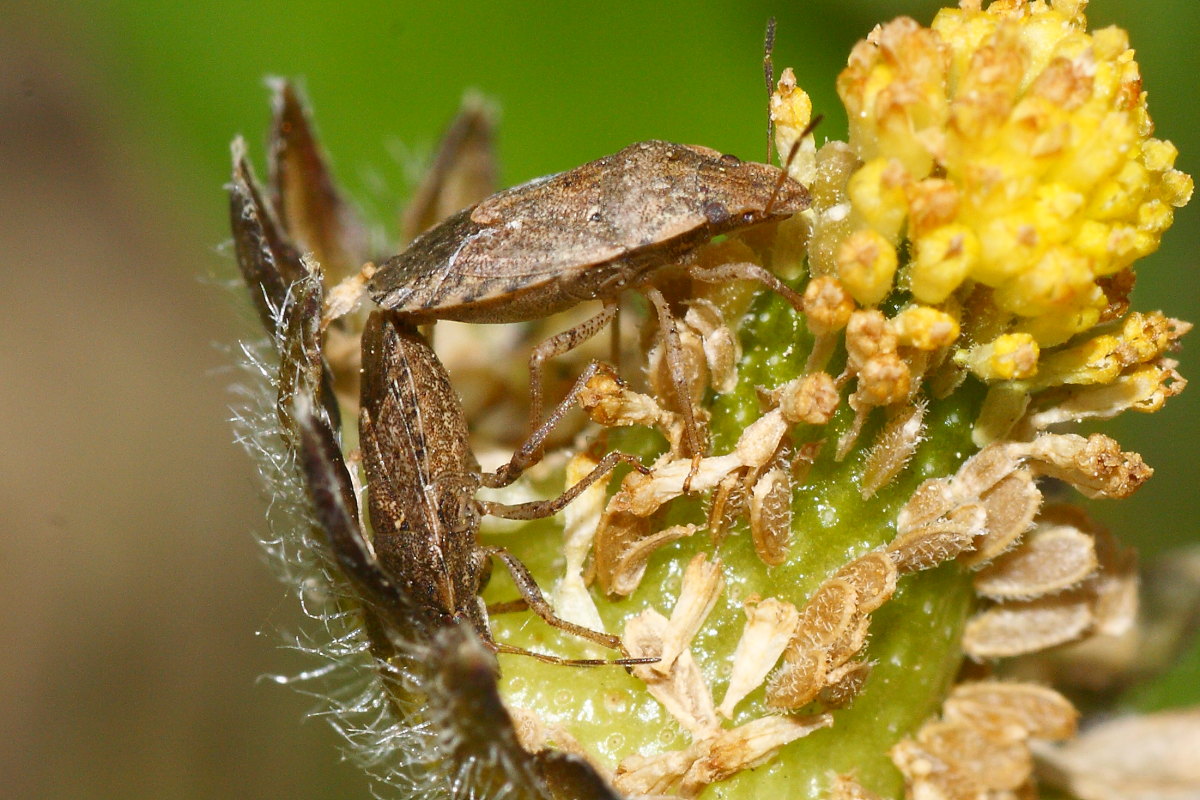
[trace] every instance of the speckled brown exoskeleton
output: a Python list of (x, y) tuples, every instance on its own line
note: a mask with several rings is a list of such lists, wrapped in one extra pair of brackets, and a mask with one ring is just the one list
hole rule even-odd
[(667, 268), (678, 268), (694, 279), (708, 282), (753, 279), (780, 293), (799, 310), (802, 298), (761, 266), (749, 262), (702, 268), (693, 256), (696, 248), (719, 235), (786, 218), (810, 206), (809, 192), (778, 167), (744, 161), (708, 148), (647, 140), (571, 170), (500, 192), (458, 213), (415, 239), (405, 251), (385, 262), (370, 278), (366, 289), (378, 304), (417, 324), (442, 319), (487, 323), (501, 323), (539, 319), (589, 300), (601, 300), (604, 309), (590, 319), (541, 343), (530, 356), (531, 430), (541, 420), (541, 363), (590, 339), (616, 317), (619, 296), (627, 289), (642, 290), (656, 311), (665, 340), (671, 377), (687, 427), (686, 443), (697, 460), (705, 448), (689, 398), (678, 333), (666, 299), (653, 282)]
[[(362, 340), (364, 366), (360, 410), (360, 442), (367, 481), (368, 507), (374, 535), (373, 548), (380, 569), (413, 601), (452, 621), (468, 621), (488, 645), (499, 652), (525, 653), (549, 662), (575, 664), (634, 663), (638, 660), (566, 660), (497, 643), (491, 638), (486, 607), (479, 595), (488, 579), (492, 557), (500, 560), (510, 572), (526, 606), (553, 627), (625, 653), (619, 637), (591, 630), (557, 617), (525, 566), (504, 548), (480, 545), (477, 534), (482, 513), (513, 519), (534, 519), (554, 514), (621, 461), (642, 469), (635, 457), (615, 452), (607, 454), (588, 476), (557, 498), (513, 505), (476, 499), (480, 486), (504, 486), (520, 474), (507, 466), (494, 473), (482, 473), (470, 448), (466, 420), (445, 369), (417, 330), (392, 312), (374, 312), (368, 320)], [(560, 412), (537, 430), (525, 450), (538, 450)], [(563, 412), (574, 400), (574, 392), (560, 407)]]

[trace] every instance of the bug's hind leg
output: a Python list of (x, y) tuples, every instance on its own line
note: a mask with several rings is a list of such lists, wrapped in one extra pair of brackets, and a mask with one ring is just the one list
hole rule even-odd
[(559, 333), (540, 343), (532, 352), (529, 360), (530, 380), (530, 425), (531, 437), (537, 433), (541, 424), (542, 406), (542, 364), (550, 358), (564, 354), (577, 347), (593, 337), (614, 320), (618, 307), (616, 301), (607, 301), (600, 313), (569, 329)]
[(619, 652), (625, 656), (629, 655), (619, 636), (602, 633), (563, 619), (558, 616), (545, 598), (540, 588), (526, 566), (517, 558), (502, 547), (483, 547), (482, 550), (485, 555), (498, 558), (505, 566), (511, 575), (515, 585), (530, 609), (548, 624), (563, 631)]
[[(539, 461), (545, 441), (564, 416), (574, 407), (579, 396), (586, 388), (591, 378), (600, 373), (604, 373), (619, 381), (613, 368), (603, 362), (592, 361), (576, 379), (570, 390), (541, 425), (536, 428), (514, 453), (510, 460), (494, 472), (482, 474), (483, 485), (492, 488), (507, 486), (517, 479), (523, 471)], [(629, 463), (642, 472), (646, 471), (636, 457), (622, 453), (616, 453), (614, 460), (606, 456), (602, 463), (609, 463), (608, 469), (597, 469), (585, 479), (590, 484), (618, 462)], [(511, 518), (526, 519), (549, 515), (556, 512), (549, 511), (543, 514)], [(559, 506), (565, 505), (569, 499)]]
[(510, 505), (493, 501), (479, 501), (483, 513), (507, 519), (520, 520), (538, 519), (551, 516), (566, 506), (591, 485), (608, 475), (620, 463), (627, 463), (643, 474), (649, 474), (648, 470), (637, 457), (631, 454), (619, 452), (611, 452), (606, 454), (590, 473), (557, 497), (549, 499)]
[(608, 660), (602, 659), (567, 659), (501, 643), (492, 642), (488, 646), (494, 648), (497, 653), (524, 655), (545, 663), (567, 666), (591, 667), (598, 666), (633, 666), (658, 662), (659, 658), (624, 658)]

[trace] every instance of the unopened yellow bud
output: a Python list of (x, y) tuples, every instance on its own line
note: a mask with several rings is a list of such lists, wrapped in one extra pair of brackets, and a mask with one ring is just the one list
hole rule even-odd
[(1170, 170), (1162, 175), (1160, 186), (1164, 199), (1175, 207), (1182, 207), (1190, 201), (1194, 188), (1193, 180), (1191, 176), (1176, 170)]
[(997, 286), (1028, 268), (1034, 261), (1041, 248), (1041, 239), (1035, 219), (1028, 213), (1016, 213), (996, 217), (983, 223), (977, 231), (980, 244), (980, 258), (972, 277), (990, 286)]
[(973, 230), (963, 224), (950, 224), (942, 227), (916, 240), (914, 257), (909, 273), (910, 289), (917, 300), (926, 303), (939, 303), (945, 300), (962, 282), (972, 270), (979, 257), (980, 244)]
[(909, 306), (890, 320), (890, 325), (900, 344), (922, 350), (930, 351), (949, 346), (957, 339), (960, 331), (958, 322), (947, 313), (925, 306)]
[(838, 275), (843, 285), (861, 305), (876, 305), (889, 295), (899, 261), (894, 248), (890, 242), (875, 230), (864, 229), (851, 234), (839, 247), (836, 256)]
[(897, 241), (907, 213), (906, 187), (910, 181), (908, 173), (897, 159), (875, 159), (867, 163), (851, 177), (848, 187), (848, 194), (855, 213), (876, 231), (893, 243)]
[(1040, 350), (1032, 336), (1022, 333), (1003, 334), (990, 342), (973, 348), (969, 351), (956, 357), (956, 360), (962, 363), (981, 379), (988, 382), (1007, 380), (1027, 379), (1037, 374)]
[(1000, 307), (1023, 316), (1041, 316), (1069, 306), (1093, 287), (1092, 276), (1087, 260), (1067, 247), (1052, 247), (1029, 268), (997, 288), (995, 295), (996, 301)]

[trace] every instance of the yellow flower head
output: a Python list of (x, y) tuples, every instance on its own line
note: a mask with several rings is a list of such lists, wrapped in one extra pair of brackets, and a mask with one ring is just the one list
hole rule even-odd
[[(1108, 301), (1096, 280), (1117, 273), (1156, 249), (1175, 209), (1188, 201), (1192, 179), (1172, 168), (1176, 152), (1170, 143), (1153, 139), (1138, 67), (1123, 30), (1111, 27), (1088, 34), (1081, 0), (997, 0), (984, 9), (979, 1), (964, 0), (960, 8), (942, 10), (928, 29), (905, 17), (881, 26), (855, 48), (837, 86), (850, 117), (850, 146), (861, 163), (847, 181), (843, 229), (858, 242), (909, 241), (911, 259), (901, 278), (919, 303), (940, 304), (966, 283), (994, 287), (994, 302), (1043, 346), (1054, 345), (1097, 323)], [(871, 278), (887, 276), (886, 261), (876, 253), (866, 265), (859, 246), (857, 258), (836, 258), (833, 268), (859, 303), (874, 304), (887, 292)]]

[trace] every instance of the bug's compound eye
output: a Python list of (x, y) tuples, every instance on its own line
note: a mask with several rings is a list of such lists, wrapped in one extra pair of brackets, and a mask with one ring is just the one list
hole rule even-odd
[(742, 222), (748, 225), (753, 223), (756, 221), (754, 212), (746, 212), (741, 215)]
[(709, 201), (703, 205), (702, 211), (707, 221), (713, 225), (719, 225), (728, 221), (730, 216), (728, 209), (722, 204), (716, 201)]
[(730, 154), (723, 154), (720, 158), (721, 165), (724, 167), (736, 167), (741, 165), (742, 161), (737, 156)]
[(587, 214), (587, 220), (593, 223), (597, 223), (603, 221), (603, 216), (601, 210), (597, 208), (591, 208)]

